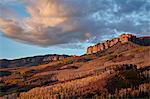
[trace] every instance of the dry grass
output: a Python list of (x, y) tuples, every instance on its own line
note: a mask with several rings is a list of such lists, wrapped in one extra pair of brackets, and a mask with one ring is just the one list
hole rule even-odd
[[(114, 46), (109, 49), (99, 53), (90, 55), (76, 56), (71, 57), (58, 61), (53, 62), (46, 64), (36, 66), (28, 67), (12, 68), (4, 69), (0, 69), (0, 71), (7, 71), (12, 73), (8, 75), (1, 76), (0, 79), (1, 88), (3, 88), (3, 92), (1, 92), (1, 96), (8, 97), (16, 97), (20, 93), (18, 98), (25, 99), (38, 99), (36, 98), (44, 99), (47, 97), (51, 99), (63, 98), (68, 97), (72, 98), (75, 97), (85, 97), (83, 98), (92, 97), (107, 97), (105, 96), (114, 97), (123, 97), (126, 95), (133, 97), (140, 97), (142, 92), (146, 97), (146, 94), (149, 90), (149, 85), (146, 81), (142, 82), (139, 81), (141, 76), (139, 75), (139, 71), (141, 71), (140, 74), (146, 76), (144, 77), (149, 77), (149, 72), (147, 66), (150, 66), (149, 58), (150, 54), (150, 47), (136, 47), (136, 45), (127, 45), (125, 43), (123, 48), (119, 48), (119, 45)], [(121, 64), (134, 64), (139, 68), (133, 70), (132, 72), (127, 71), (123, 71), (122, 74), (116, 74), (121, 72), (116, 71), (117, 66), (127, 67)], [(118, 82), (122, 84), (122, 86), (117, 86), (112, 83), (114, 78), (115, 80), (115, 75), (121, 78), (122, 82), (116, 77)], [(130, 87), (134, 84), (126, 77), (136, 78), (138, 79), (134, 79), (137, 83), (136, 87)], [(109, 88), (106, 87), (110, 84), (113, 84), (114, 93), (110, 93)], [(124, 88), (124, 84), (128, 84), (130, 85)], [(117, 51), (113, 51), (117, 48)], [(126, 80), (128, 83), (124, 83)], [(127, 69), (124, 68), (120, 70)]]

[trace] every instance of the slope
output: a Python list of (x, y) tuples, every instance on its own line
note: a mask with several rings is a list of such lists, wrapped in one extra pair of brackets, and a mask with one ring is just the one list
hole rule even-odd
[[(150, 66), (149, 58), (150, 48), (149, 46), (141, 46), (131, 43), (133, 42), (123, 43), (118, 43), (110, 48), (106, 50), (93, 54), (89, 55), (77, 56), (71, 57), (61, 60), (42, 65), (26, 67), (17, 68), (5, 69), (1, 69), (0, 71), (4, 73), (6, 73), (6, 75), (1, 75), (1, 80), (0, 84), (2, 89), (1, 96), (8, 94), (11, 96), (13, 92), (16, 96), (16, 94), (21, 92), (20, 97), (23, 97), (34, 96), (39, 95), (39, 97), (46, 96), (47, 91), (51, 88), (53, 89), (52, 96), (56, 96), (57, 90), (59, 95), (64, 92), (69, 95), (64, 95), (67, 96), (80, 96), (82, 92), (84, 96), (89, 97), (86, 95), (93, 93), (93, 97), (98, 91), (98, 95), (103, 94), (100, 92), (106, 92), (102, 89), (107, 89), (106, 93), (108, 94), (109, 92), (109, 85), (113, 84), (113, 78), (117, 75), (123, 75), (121, 74), (116, 74), (116, 71), (113, 70), (118, 66), (124, 67), (129, 66), (130, 66), (131, 63), (133, 67), (135, 65), (137, 66), (136, 71), (131, 69), (131, 71), (135, 71), (138, 75), (141, 72), (136, 72), (142, 69), (143, 68)], [(139, 83), (138, 83), (136, 87), (146, 83), (144, 79), (145, 82)], [(116, 86), (115, 89), (120, 90), (121, 86)], [(143, 79), (139, 75), (136, 80), (136, 81), (139, 79)], [(24, 91), (29, 91), (27, 90), (31, 90), (30, 91), (26, 93), (22, 93)], [(35, 88), (35, 87), (39, 87), (40, 88)], [(74, 90), (76, 90), (75, 94)], [(125, 64), (127, 65), (122, 65)]]

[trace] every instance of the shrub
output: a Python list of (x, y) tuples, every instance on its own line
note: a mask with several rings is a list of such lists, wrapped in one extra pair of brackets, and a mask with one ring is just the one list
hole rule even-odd
[(0, 78), (2, 76), (6, 76), (11, 75), (11, 72), (7, 71), (0, 71)]

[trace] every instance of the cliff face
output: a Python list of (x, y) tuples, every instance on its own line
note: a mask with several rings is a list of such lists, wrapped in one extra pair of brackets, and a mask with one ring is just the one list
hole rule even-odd
[(107, 49), (112, 46), (119, 42), (124, 43), (128, 42), (129, 41), (130, 41), (137, 44), (145, 46), (149, 46), (150, 44), (150, 37), (141, 37), (137, 38), (135, 35), (131, 34), (121, 34), (119, 38), (114, 38), (110, 40), (104, 41), (106, 42), (99, 43), (93, 46), (88, 47), (87, 50), (86, 54), (90, 54), (95, 53), (99, 51), (101, 51)]
[(51, 55), (37, 56), (24, 58), (11, 60), (4, 59), (0, 60), (0, 68), (4, 68), (15, 67), (27, 66), (31, 66), (38, 65), (46, 63), (53, 61), (61, 60), (65, 58), (69, 57), (71, 56), (65, 55), (59, 55), (53, 54)]

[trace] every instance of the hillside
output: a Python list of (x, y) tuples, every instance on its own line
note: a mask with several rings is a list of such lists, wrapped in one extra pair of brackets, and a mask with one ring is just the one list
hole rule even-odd
[(69, 55), (64, 55), (50, 54), (52, 55), (47, 55), (39, 56), (29, 57), (18, 59), (10, 60), (4, 59), (0, 60), (0, 68), (7, 68), (16, 67), (31, 66), (39, 65), (49, 63), (50, 62), (59, 60), (69, 57)]
[(74, 99), (78, 97), (83, 98), (93, 99), (98, 98), (133, 98), (148, 99), (149, 97), (150, 86), (149, 82), (150, 72), (150, 46), (143, 46), (133, 42), (129, 41), (122, 43), (123, 42), (118, 42), (112, 46), (106, 49), (99, 51), (95, 53), (78, 56), (72, 56), (58, 60), (36, 65), (27, 64), (24, 66), (19, 66), (19, 68), (13, 67), (13, 65), (8, 68), (0, 68), (0, 79), (1, 79), (0, 83), (1, 91), (0, 96), (4, 99), (10, 99), (14, 98), (23, 99), (64, 99), (69, 98)]

